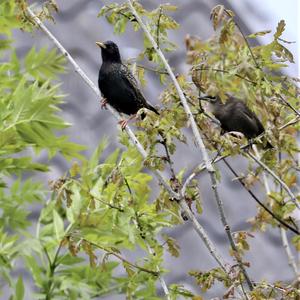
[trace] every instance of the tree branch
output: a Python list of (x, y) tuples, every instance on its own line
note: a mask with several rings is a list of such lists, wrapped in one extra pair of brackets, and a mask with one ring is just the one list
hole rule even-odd
[[(73, 66), (75, 70), (82, 78), (94, 92), (100, 98), (100, 93), (94, 84), (87, 76), (71, 56), (56, 38), (32, 11), (28, 6), (27, 11), (34, 21), (49, 38), (66, 57)], [(226, 272), (225, 264), (224, 260), (218, 253), (212, 242), (210, 240), (205, 231), (194, 216), (185, 202), (186, 201), (180, 201), (179, 203), (181, 207), (186, 213), (190, 218), (193, 227), (196, 232), (203, 241), (205, 245), (213, 257), (221, 268)], [(179, 200), (183, 200), (183, 196), (173, 191), (164, 178), (161, 172), (157, 171), (159, 170), (152, 169), (153, 174), (156, 179), (160, 182), (172, 198)], [(129, 126), (126, 126), (125, 130), (128, 135), (130, 140), (140, 153), (144, 159), (148, 155), (131, 130)], [(108, 106), (109, 110), (117, 120), (121, 120), (119, 114), (112, 108)]]
[(263, 202), (259, 200), (255, 194), (247, 187), (243, 180), (243, 178), (242, 180), (236, 171), (235, 171), (225, 158), (223, 158), (223, 161), (228, 168), (231, 172), (238, 180), (243, 187), (261, 207), (265, 210), (276, 220), (282, 225), (297, 234), (300, 235), (300, 232), (296, 229), (284, 221), (278, 216), (269, 209)]
[(297, 278), (300, 276), (300, 274), (294, 257), (291, 250), (288, 240), (286, 231), (282, 228), (280, 229), (282, 242), (288, 258), (288, 262)]
[(283, 189), (285, 189), (289, 196), (290, 196), (290, 200), (294, 203), (297, 208), (300, 209), (300, 207), (297, 201), (296, 197), (290, 189), (286, 184), (286, 183), (281, 180), (278, 175), (275, 174), (267, 165), (262, 162), (254, 155), (250, 152), (247, 152), (247, 155), (251, 158), (268, 173), (281, 185)]
[[(207, 171), (209, 172), (213, 190), (220, 214), (221, 218), (223, 224), (232, 248), (237, 254), (237, 248), (233, 239), (230, 228), (226, 219), (222, 201), (218, 193), (216, 176), (215, 175), (215, 171), (210, 161), (208, 153), (206, 149), (197, 125), (194, 118), (189, 106), (186, 98), (183, 91), (180, 86), (177, 80), (175, 75), (172, 70), (164, 55), (151, 34), (147, 27), (144, 23), (132, 4), (132, 0), (127, 1), (132, 12), (150, 42), (159, 56), (166, 70), (169, 74), (172, 81), (177, 91), (179, 97), (189, 121), (197, 144), (201, 152)], [(238, 254), (236, 256), (240, 268), (245, 278), (249, 288), (251, 291), (253, 288), (253, 286), (241, 260)], [(180, 201), (180, 205), (182, 206), (185, 201)]]
[[(235, 19), (227, 10), (228, 9), (224, 9), (224, 10), (228, 17), (230, 17), (241, 34), (247, 46), (248, 50), (249, 50), (254, 63), (256, 67), (257, 68), (262, 71), (260, 66), (257, 61), (249, 44), (248, 39), (247, 39), (238, 23)], [(296, 109), (287, 101), (278, 93), (274, 90), (272, 83), (271, 82), (272, 88), (272, 89), (277, 97), (279, 97), (283, 103), (287, 106), (298, 116), (300, 116), (300, 112)], [(269, 80), (264, 75), (264, 79), (268, 81), (269, 83)], [(255, 84), (256, 85), (257, 85), (256, 81)], [(287, 90), (286, 91), (290, 94)]]
[[(186, 190), (186, 188), (191, 181), (203, 171), (206, 170), (206, 167), (204, 163), (202, 163), (202, 164), (196, 167), (192, 173), (191, 173), (183, 184), (183, 186)], [(278, 128), (279, 131), (283, 130), (288, 127), (297, 123), (300, 121), (300, 117), (296, 116), (298, 117), (296, 117), (290, 121)], [(230, 156), (230, 154), (225, 154), (227, 155), (222, 155), (218, 156), (211, 160), (211, 163), (216, 163)], [(249, 147), (253, 143), (248, 143), (240, 147), (240, 150), (243, 150)], [(256, 139), (259, 139), (265, 135), (265, 131), (264, 133), (260, 134)]]

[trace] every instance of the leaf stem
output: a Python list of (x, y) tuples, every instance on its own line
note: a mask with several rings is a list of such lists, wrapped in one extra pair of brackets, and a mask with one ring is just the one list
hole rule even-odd
[(113, 251), (112, 250), (98, 244), (90, 241), (83, 238), (80, 239), (92, 245), (97, 248), (104, 250), (105, 252), (114, 256), (123, 262), (129, 265), (134, 268), (147, 273), (151, 274), (155, 276), (159, 276), (159, 272), (151, 270), (148, 269), (137, 265), (129, 261), (119, 254)]

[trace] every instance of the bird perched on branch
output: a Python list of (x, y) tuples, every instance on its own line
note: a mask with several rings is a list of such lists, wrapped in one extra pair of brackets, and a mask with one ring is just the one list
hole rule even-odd
[[(114, 42), (110, 41), (103, 42), (95, 42), (101, 49), (102, 61), (102, 65), (99, 72), (98, 83), (99, 88), (104, 99), (101, 106), (104, 107), (108, 103), (120, 113), (124, 113), (132, 116), (127, 120), (123, 120), (119, 122), (123, 130), (127, 126), (128, 121), (134, 118), (139, 109), (146, 108), (158, 114), (160, 113), (151, 105), (147, 102), (139, 88), (136, 80), (133, 75), (126, 66), (122, 63), (118, 47)], [(141, 116), (142, 120), (145, 116), (144, 112)]]
[[(226, 103), (222, 103), (222, 102), (219, 96), (207, 96), (199, 98), (202, 100), (207, 101), (211, 104), (210, 105), (213, 115), (220, 121), (223, 132), (235, 132), (242, 133), (246, 138), (250, 140), (262, 134), (265, 130), (262, 124), (255, 114), (248, 108), (244, 102), (233, 97), (229, 97)], [(266, 148), (273, 148), (273, 146), (266, 140)]]

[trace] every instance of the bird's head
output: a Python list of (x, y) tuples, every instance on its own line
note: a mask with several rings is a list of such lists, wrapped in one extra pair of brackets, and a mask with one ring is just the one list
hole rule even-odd
[(107, 41), (105, 42), (96, 42), (96, 46), (97, 44), (101, 49), (102, 58), (103, 62), (108, 62), (106, 61), (115, 62), (121, 62), (121, 59), (118, 46), (113, 42), (111, 41)]

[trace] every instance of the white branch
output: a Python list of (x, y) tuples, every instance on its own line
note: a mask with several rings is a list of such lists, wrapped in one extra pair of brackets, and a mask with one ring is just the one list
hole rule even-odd
[(299, 278), (300, 274), (300, 272), (299, 271), (290, 247), (289, 244), (287, 237), (286, 231), (284, 228), (280, 228), (281, 233), (281, 237), (284, 249), (285, 249), (288, 258), (288, 262), (291, 267), (293, 270), (297, 278)]
[(137, 21), (145, 33), (150, 42), (154, 46), (155, 50), (159, 56), (163, 63), (165, 68), (169, 75), (176, 89), (184, 109), (188, 117), (194, 135), (197, 143), (199, 147), (205, 163), (206, 167), (209, 172), (213, 172), (214, 170), (211, 163), (207, 152), (201, 136), (194, 118), (187, 101), (185, 96), (177, 80), (175, 75), (165, 57), (161, 50), (152, 36), (147, 27), (144, 23), (132, 4), (131, 0), (128, 1), (129, 6)]
[[(218, 254), (216, 249), (204, 230), (197, 220), (193, 215), (183, 199), (178, 193), (175, 193), (164, 178), (161, 172), (155, 169), (151, 169), (155, 178), (161, 183), (168, 192), (170, 196), (180, 201), (180, 206), (186, 213), (190, 217), (194, 229), (203, 241), (205, 245), (209, 251), (215, 259), (220, 267), (227, 272), (225, 266), (223, 258)], [(75, 70), (95, 93), (99, 97), (101, 96), (97, 88), (94, 84), (83, 71), (68, 52), (48, 29), (41, 21), (31, 10), (28, 6), (27, 11), (36, 23), (41, 29), (53, 42), (58, 48), (66, 57), (70, 63), (74, 66)], [(147, 154), (128, 125), (125, 129), (133, 145), (135, 145), (141, 155), (145, 158), (147, 157)], [(114, 115), (115, 118), (119, 120), (120, 118), (119, 114), (112, 108), (108, 107), (110, 112)]]
[[(158, 54), (176, 89), (184, 109), (189, 121), (197, 144), (201, 152), (205, 166), (210, 175), (213, 190), (223, 225), (229, 240), (230, 244), (232, 248), (236, 253), (236, 258), (239, 266), (246, 280), (248, 286), (251, 291), (253, 286), (237, 250), (230, 228), (226, 219), (223, 203), (219, 195), (217, 188), (217, 182), (216, 178), (215, 171), (212, 165), (207, 151), (199, 131), (196, 123), (185, 96), (171, 68), (164, 55), (151, 34), (147, 27), (144, 23), (132, 4), (132, 0), (127, 0), (130, 8), (134, 16), (146, 35), (148, 39), (153, 46), (157, 54)], [(184, 201), (180, 201), (180, 205), (183, 206)], [(246, 293), (244, 297), (247, 297)]]

